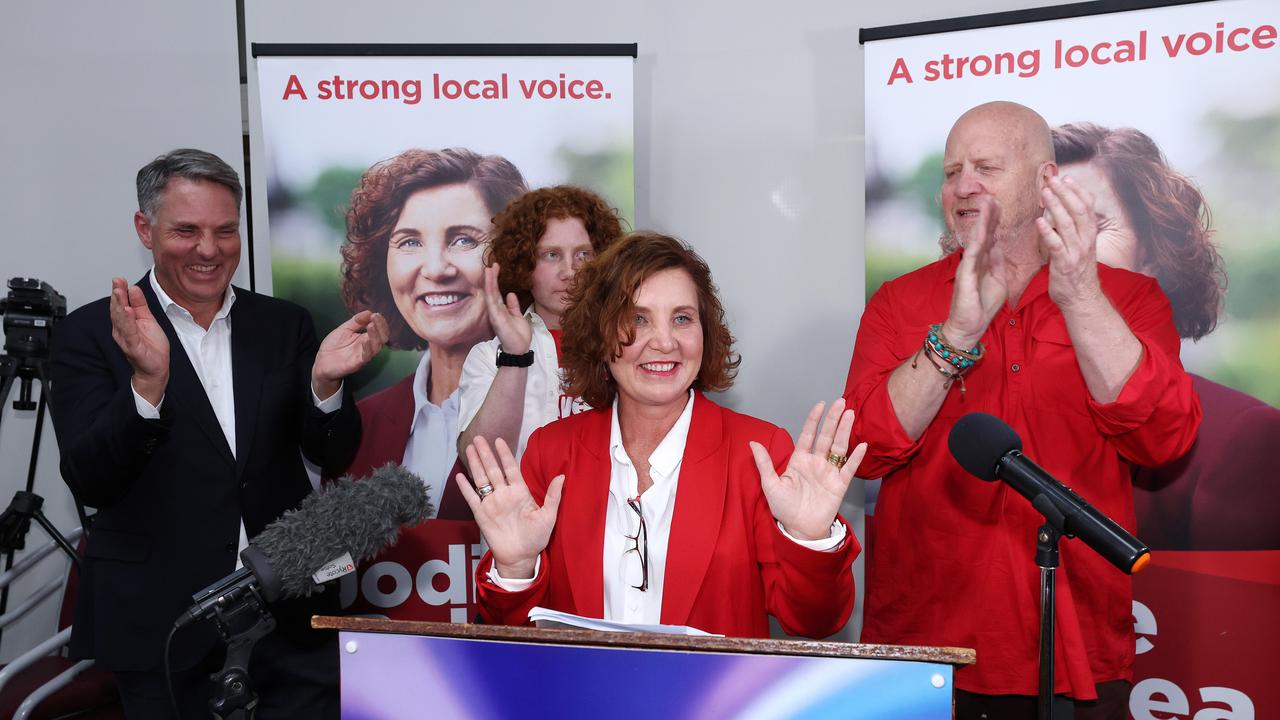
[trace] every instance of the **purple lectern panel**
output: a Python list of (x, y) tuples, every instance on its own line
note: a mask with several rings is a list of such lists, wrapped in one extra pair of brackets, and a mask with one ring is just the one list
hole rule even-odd
[(804, 718), (855, 720), (943, 720), (951, 717), (953, 668), (947, 664), (873, 659), (759, 655), (520, 643), (387, 634), (342, 632), (340, 650), (342, 666), (342, 715), (345, 720), (487, 718), (601, 718), (607, 720), (694, 720)]

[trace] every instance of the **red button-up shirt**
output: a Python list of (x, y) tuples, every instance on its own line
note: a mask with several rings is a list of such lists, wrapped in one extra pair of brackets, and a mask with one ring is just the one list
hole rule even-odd
[[(870, 444), (859, 476), (884, 478), (875, 511), (876, 540), (869, 558), (863, 642), (976, 648), (977, 664), (956, 674), (959, 689), (990, 694), (1033, 694), (1037, 692), (1039, 571), (1034, 559), (1037, 530), (1044, 520), (1026, 499), (1001, 482), (983, 482), (961, 469), (948, 452), (947, 437), (958, 417), (978, 410), (1001, 417), (1021, 435), (1025, 454), (1131, 532), (1135, 526), (1131, 477), (1133, 465), (1161, 465), (1189, 450), (1200, 423), (1200, 404), (1179, 361), (1179, 340), (1167, 301), (1154, 279), (1099, 264), (1102, 289), (1143, 346), (1142, 360), (1113, 403), (1097, 403), (1088, 393), (1062, 315), (1048, 294), (1048, 266), (1034, 277), (1014, 308), (1002, 307), (983, 336), (986, 356), (965, 376), (967, 394), (953, 384), (936, 417), (918, 440), (912, 442), (900, 425), (888, 393), (888, 376), (919, 349), (930, 325), (947, 319), (960, 252), (885, 284), (869, 301), (860, 324), (844, 397), (858, 413), (853, 436)], [(1057, 578), (1056, 691), (1085, 700), (1095, 698), (1094, 683), (1131, 678), (1135, 647), (1130, 579), (1080, 541), (1064, 539)]]

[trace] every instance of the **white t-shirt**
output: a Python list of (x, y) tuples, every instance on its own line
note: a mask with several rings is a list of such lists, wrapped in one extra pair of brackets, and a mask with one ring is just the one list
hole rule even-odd
[[(563, 396), (561, 387), (562, 379), (554, 338), (539, 315), (530, 308), (525, 314), (533, 329), (531, 348), (535, 356), (533, 365), (528, 368), (521, 425), (515, 456), (518, 461), (523, 455), (532, 431), (555, 420), (589, 409), (588, 405), (579, 398)], [(463, 432), (474, 419), (484, 402), (497, 374), (496, 358), (500, 348), (500, 341), (497, 337), (472, 347), (465, 361), (459, 387), (460, 393), (458, 417), (458, 426)]]

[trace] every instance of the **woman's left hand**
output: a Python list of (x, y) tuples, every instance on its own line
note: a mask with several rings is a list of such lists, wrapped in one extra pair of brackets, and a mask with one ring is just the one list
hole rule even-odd
[(793, 537), (803, 540), (815, 540), (827, 538), (846, 491), (866, 451), (866, 443), (859, 443), (850, 454), (848, 450), (855, 412), (845, 409), (844, 399), (840, 397), (830, 406), (819, 432), (818, 427), (825, 403), (818, 402), (809, 413), (787, 466), (780, 476), (775, 471), (772, 459), (764, 446), (754, 441), (749, 443), (761, 478), (763, 492), (773, 515)]

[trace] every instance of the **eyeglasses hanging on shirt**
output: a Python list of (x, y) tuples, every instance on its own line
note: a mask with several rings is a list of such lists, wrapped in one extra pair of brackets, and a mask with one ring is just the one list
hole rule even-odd
[[(635, 514), (638, 519), (638, 525), (633, 535), (624, 531), (624, 535), (627, 539), (632, 541), (632, 547), (624, 551), (622, 572), (625, 582), (641, 592), (647, 591), (649, 583), (648, 572), (648, 552), (647, 529), (639, 496), (625, 500), (627, 505)], [(631, 584), (628, 579), (631, 575), (627, 571), (630, 566), (630, 557), (633, 552), (639, 560), (641, 571), (641, 580), (639, 585)]]

